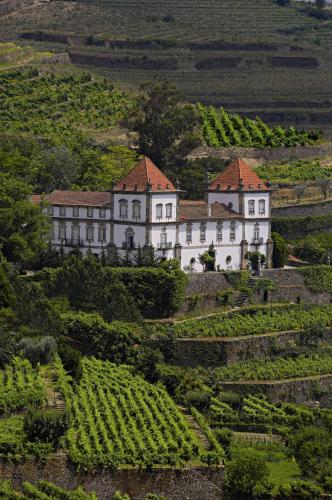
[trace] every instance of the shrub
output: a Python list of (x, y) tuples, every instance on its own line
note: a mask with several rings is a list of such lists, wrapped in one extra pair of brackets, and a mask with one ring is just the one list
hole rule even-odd
[(66, 371), (72, 375), (75, 380), (79, 379), (81, 372), (80, 367), (81, 353), (63, 340), (58, 344), (57, 352), (59, 356)]
[(28, 440), (34, 442), (39, 441), (52, 444), (54, 448), (58, 448), (60, 439), (69, 427), (69, 413), (56, 410), (34, 409), (30, 409), (27, 414), (24, 421), (24, 430), (27, 436)]
[(273, 258), (272, 256), (273, 263), (273, 267), (276, 268), (283, 268), (286, 263), (288, 255), (288, 252), (286, 243), (284, 239), (280, 234), (276, 232), (272, 232), (271, 237), (272, 235), (273, 245)]
[(241, 449), (226, 466), (225, 485), (225, 491), (232, 495), (236, 495), (236, 498), (254, 498), (258, 496), (262, 496), (262, 491), (265, 494), (271, 492), (273, 485), (269, 483), (269, 468), (261, 456), (256, 451), (249, 449)]
[(299, 480), (295, 480), (285, 485), (280, 486), (275, 500), (315, 500), (320, 498), (323, 492), (321, 487), (314, 483), (310, 481)]
[(49, 363), (56, 351), (56, 342), (54, 338), (49, 336), (46, 336), (41, 338), (37, 339), (27, 337), (22, 339), (21, 340), (18, 345), (23, 357), (27, 358), (31, 363), (34, 367), (38, 363), (45, 364)]
[(321, 474), (322, 463), (332, 457), (332, 436), (326, 429), (317, 427), (306, 427), (291, 438), (290, 445), (296, 459), (299, 464), (302, 474), (307, 477), (311, 478), (315, 478)]

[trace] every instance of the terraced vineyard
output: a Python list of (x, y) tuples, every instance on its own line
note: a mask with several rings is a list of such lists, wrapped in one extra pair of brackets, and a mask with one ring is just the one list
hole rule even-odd
[(41, 480), (35, 485), (25, 481), (22, 488), (22, 493), (15, 491), (8, 481), (0, 482), (0, 497), (9, 500), (19, 499), (22, 500), (98, 500), (96, 495), (93, 493), (85, 493), (81, 487), (75, 490), (65, 490), (47, 481)]
[[(245, 112), (252, 117), (258, 115), (268, 123), (298, 124), (300, 128), (310, 126), (329, 128), (331, 110), (332, 20), (322, 21), (298, 11), (302, 6), (281, 7), (271, 0), (205, 0), (200, 2), (147, 0), (141, 2), (100, 0), (43, 2), (35, 0), (21, 0), (20, 5), (1, 9), (0, 40), (19, 40), (23, 44), (30, 44), (39, 49), (61, 53), (64, 61), (88, 68), (127, 88), (133, 88), (157, 74), (172, 79), (188, 99), (223, 106), (228, 110)], [(312, 92), (315, 88), (315, 100)]]
[(215, 370), (215, 375), (219, 381), (258, 380), (277, 380), (310, 376), (328, 374), (332, 374), (332, 354), (312, 354), (310, 355), (300, 355), (294, 358), (278, 358), (273, 361), (259, 360), (237, 363), (230, 366), (219, 368)]
[(278, 306), (269, 306), (243, 309), (242, 312), (216, 314), (206, 318), (184, 321), (175, 323), (171, 326), (163, 324), (155, 324), (147, 326), (153, 334), (164, 333), (171, 329), (177, 337), (192, 337), (235, 336), (263, 334), (269, 332), (273, 332), (302, 329), (316, 322), (323, 326), (327, 326), (331, 324), (332, 320), (332, 305), (313, 306), (307, 305), (282, 305)]
[(319, 131), (315, 132), (308, 132), (304, 131), (300, 132), (293, 127), (286, 128), (278, 127), (272, 129), (266, 125), (263, 121), (258, 118), (254, 120), (235, 114), (228, 113), (222, 108), (218, 110), (212, 106), (208, 107), (198, 104), (198, 109), (201, 117), (203, 130), (203, 135), (207, 144), (212, 147), (229, 147), (229, 146), (262, 148), (267, 147), (282, 147), (280, 146), (293, 147), (299, 145), (313, 145), (321, 139), (321, 134)]
[(159, 465), (177, 465), (198, 457), (200, 445), (195, 435), (191, 430), (185, 418), (177, 408), (165, 390), (144, 381), (141, 377), (133, 375), (130, 369), (91, 358), (85, 358), (82, 363), (82, 375), (79, 384), (72, 386), (70, 378), (66, 374), (58, 358), (56, 362), (59, 387), (72, 414), (71, 426), (66, 435), (66, 443), (69, 458), (80, 467), (88, 469), (98, 466), (116, 466), (123, 464), (146, 466)]
[(46, 392), (44, 383), (37, 369), (33, 369), (30, 362), (25, 359), (23, 359), (16, 357), (11, 364), (6, 366), (4, 370), (0, 372), (0, 412), (22, 409), (32, 405), (38, 406), (46, 400)]

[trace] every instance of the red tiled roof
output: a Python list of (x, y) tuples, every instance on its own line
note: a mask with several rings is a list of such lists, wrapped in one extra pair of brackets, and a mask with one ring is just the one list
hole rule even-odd
[(220, 174), (217, 177), (212, 183), (209, 188), (209, 190), (214, 190), (219, 189), (223, 191), (236, 191), (240, 190), (247, 191), (256, 190), (265, 191), (269, 189), (248, 164), (238, 157)]
[(33, 194), (30, 199), (31, 202), (37, 205), (42, 201), (43, 197), (42, 195), (37, 194)]
[(77, 191), (56, 190), (51, 193), (45, 196), (41, 195), (33, 195), (31, 199), (34, 203), (38, 203), (43, 200), (53, 205), (65, 205), (70, 206), (74, 205), (83, 206), (102, 206), (111, 204), (112, 194), (109, 192), (99, 192)]
[(151, 184), (151, 191), (177, 191), (172, 183), (159, 169), (148, 157), (144, 157), (124, 178), (115, 185), (114, 191), (136, 191), (143, 192), (147, 190), (148, 184)]
[(209, 218), (208, 211), (208, 204), (204, 201), (180, 200), (179, 205), (179, 216), (180, 220), (193, 220), (198, 219), (219, 218), (227, 219), (234, 218), (242, 218), (242, 216), (224, 204), (216, 202), (211, 205), (211, 215)]

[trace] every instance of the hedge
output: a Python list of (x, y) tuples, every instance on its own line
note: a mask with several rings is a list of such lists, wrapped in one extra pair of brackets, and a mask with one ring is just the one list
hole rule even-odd
[(329, 215), (298, 217), (276, 217), (272, 218), (272, 231), (278, 233), (288, 240), (301, 239), (305, 236), (314, 233), (331, 230), (332, 226), (332, 214), (327, 214)]
[(327, 292), (332, 293), (332, 266), (320, 265), (322, 266), (313, 266), (301, 268), (297, 269), (304, 277), (305, 285), (311, 290), (316, 293), (323, 292)]

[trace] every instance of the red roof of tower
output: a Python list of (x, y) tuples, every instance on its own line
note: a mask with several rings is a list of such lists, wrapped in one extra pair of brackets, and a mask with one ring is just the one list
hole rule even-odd
[(215, 190), (219, 189), (223, 191), (236, 191), (240, 190), (245, 191), (257, 190), (261, 191), (265, 191), (269, 189), (267, 185), (262, 181), (246, 162), (239, 158), (237, 158), (220, 174), (217, 177), (212, 183), (209, 188), (209, 190)]
[(151, 186), (151, 191), (176, 191), (176, 190), (173, 184), (159, 169), (149, 158), (145, 157), (124, 177), (124, 178), (117, 183), (113, 189), (115, 191), (140, 191), (138, 192), (146, 191), (149, 183)]

